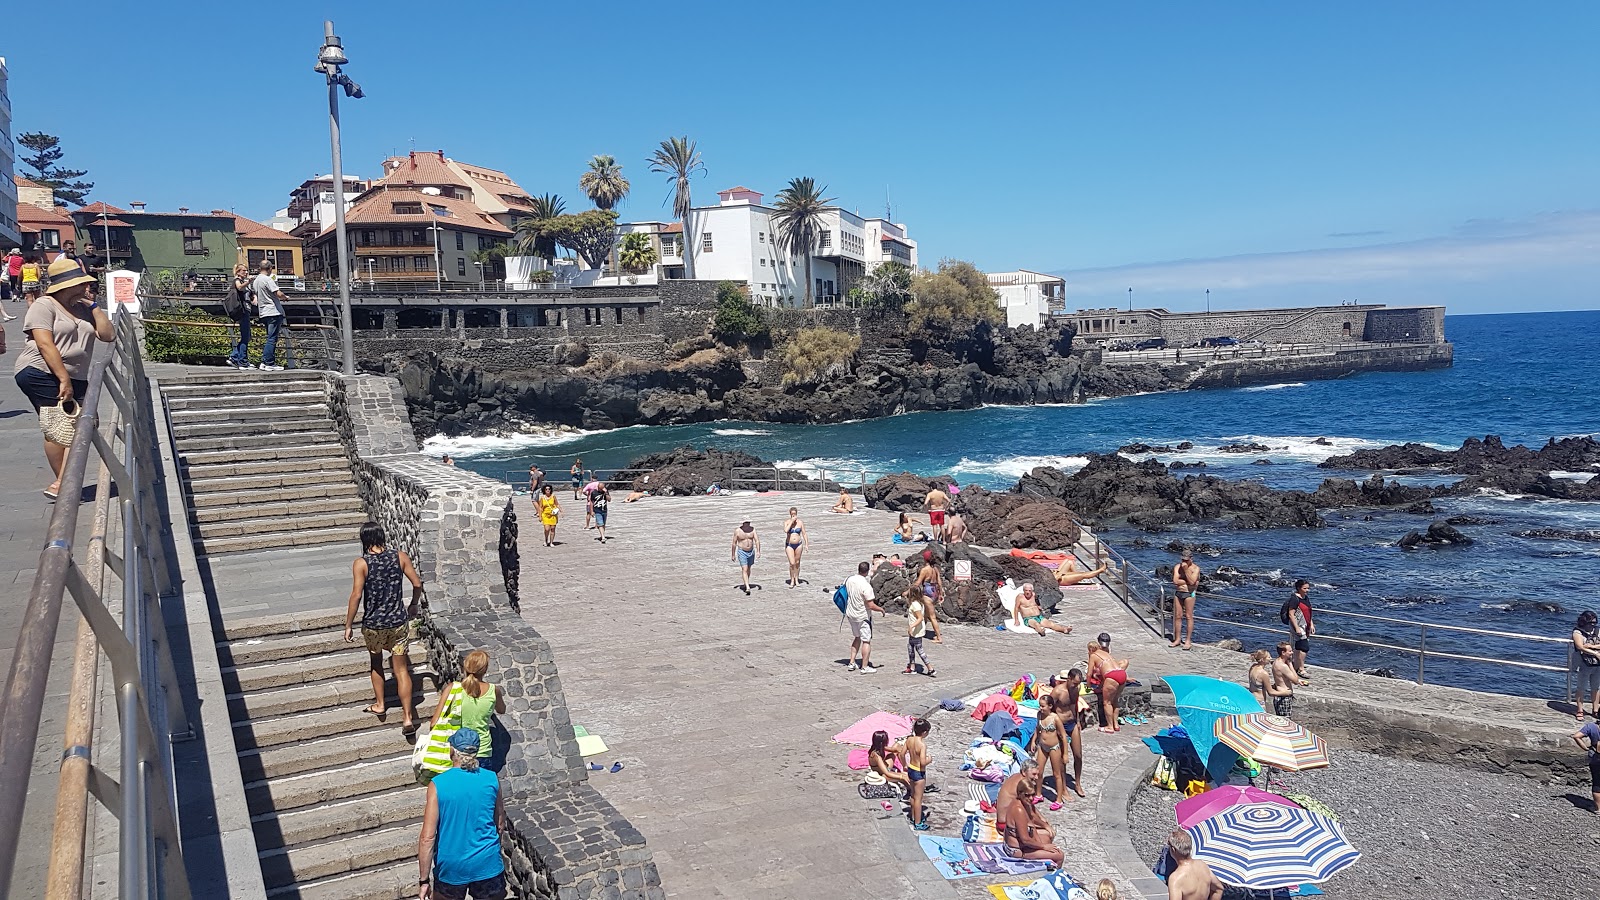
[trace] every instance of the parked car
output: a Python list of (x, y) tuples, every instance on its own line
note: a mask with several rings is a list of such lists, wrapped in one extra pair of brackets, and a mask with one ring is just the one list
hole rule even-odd
[(1157, 337), (1143, 340), (1133, 345), (1133, 350), (1156, 350), (1165, 349), (1167, 345), (1167, 341), (1163, 338)]
[(1136, 345), (1132, 342), (1124, 340), (1107, 342), (1104, 349), (1111, 352), (1125, 352), (1137, 349)]
[(1220, 336), (1207, 338), (1201, 341), (1201, 347), (1233, 347), (1238, 346), (1240, 342), (1237, 339), (1230, 336)]

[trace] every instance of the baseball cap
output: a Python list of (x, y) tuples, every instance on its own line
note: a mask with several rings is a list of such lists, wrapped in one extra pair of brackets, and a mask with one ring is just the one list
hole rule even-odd
[(1109, 648), (1111, 641), (1111, 636), (1106, 632), (1101, 632), (1097, 637), (1097, 642), (1104, 648)]
[(480, 736), (476, 730), (468, 727), (461, 727), (450, 737), (448, 743), (452, 749), (462, 752), (476, 752), (480, 746)]

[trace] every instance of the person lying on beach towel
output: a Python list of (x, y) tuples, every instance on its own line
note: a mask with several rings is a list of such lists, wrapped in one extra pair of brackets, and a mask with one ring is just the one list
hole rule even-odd
[(930, 540), (927, 532), (917, 532), (907, 513), (901, 511), (896, 530), (892, 537), (894, 543), (905, 543), (926, 542)]
[(1071, 634), (1072, 626), (1063, 626), (1051, 621), (1039, 605), (1033, 584), (1029, 582), (1023, 584), (1012, 611), (1012, 624), (1026, 626), (1042, 637), (1048, 630), (1063, 634)]
[(1062, 586), (1076, 585), (1080, 583), (1093, 580), (1104, 574), (1108, 568), (1104, 562), (1098, 568), (1087, 571), (1076, 571), (1076, 566), (1071, 559), (1062, 562), (1055, 573), (1055, 578), (1058, 584)]

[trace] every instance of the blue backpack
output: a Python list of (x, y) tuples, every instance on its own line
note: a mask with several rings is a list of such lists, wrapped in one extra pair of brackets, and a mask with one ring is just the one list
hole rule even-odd
[(833, 591), (833, 600), (834, 604), (839, 610), (841, 614), (845, 614), (847, 607), (849, 598), (847, 586), (842, 584)]

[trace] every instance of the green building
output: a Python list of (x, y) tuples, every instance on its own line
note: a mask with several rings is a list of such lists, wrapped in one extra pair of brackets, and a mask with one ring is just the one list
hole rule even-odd
[(205, 276), (226, 275), (240, 259), (240, 248), (234, 215), (226, 210), (213, 210), (209, 213), (193, 213), (183, 208), (174, 213), (146, 212), (142, 203), (135, 203), (129, 211), (96, 202), (71, 214), (77, 225), (79, 248), (91, 245), (97, 248), (97, 255), (104, 255), (107, 225), (110, 233), (111, 265), (138, 271), (171, 270), (178, 273)]

